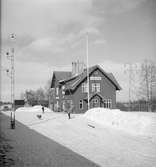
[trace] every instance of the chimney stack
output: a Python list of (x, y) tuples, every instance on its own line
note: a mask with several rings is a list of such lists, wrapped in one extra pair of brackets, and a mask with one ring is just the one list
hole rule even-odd
[(76, 62), (72, 62), (72, 76), (74, 76), (78, 75), (83, 72), (84, 68), (85, 68), (85, 64), (84, 63), (79, 61), (74, 61)]

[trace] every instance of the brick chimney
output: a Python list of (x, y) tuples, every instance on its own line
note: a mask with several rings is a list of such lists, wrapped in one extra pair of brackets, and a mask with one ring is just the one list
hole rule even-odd
[(85, 64), (83, 62), (77, 61), (76, 62), (72, 62), (72, 76), (74, 76), (78, 75), (83, 72), (84, 68), (85, 68)]

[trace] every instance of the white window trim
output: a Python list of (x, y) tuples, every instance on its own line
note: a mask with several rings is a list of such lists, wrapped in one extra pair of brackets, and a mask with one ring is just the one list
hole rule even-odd
[(100, 91), (101, 87), (100, 89), (100, 83), (92, 83), (92, 92), (100, 92), (101, 90)]
[(59, 94), (59, 87), (56, 87), (56, 96), (60, 95)]
[(112, 100), (110, 99), (104, 99), (104, 102), (105, 108), (112, 108)]
[(88, 89), (88, 85), (85, 81), (83, 84), (82, 82), (82, 93), (84, 93), (88, 92), (87, 89), (88, 91), (87, 87)]

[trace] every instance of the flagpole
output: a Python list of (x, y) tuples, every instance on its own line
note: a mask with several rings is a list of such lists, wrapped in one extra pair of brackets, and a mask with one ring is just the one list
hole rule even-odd
[(87, 90), (88, 92), (87, 93), (88, 97), (87, 95), (88, 99), (88, 111), (90, 108), (90, 103), (89, 99), (90, 95), (89, 90), (89, 63), (88, 50), (88, 31), (86, 34), (86, 50), (87, 64)]

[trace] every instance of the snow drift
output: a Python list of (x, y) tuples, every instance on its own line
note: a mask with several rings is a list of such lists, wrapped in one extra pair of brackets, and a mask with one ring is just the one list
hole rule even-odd
[[(40, 105), (35, 105), (37, 106), (29, 107), (22, 107), (18, 108), (15, 112), (33, 112), (42, 113), (42, 106)], [(48, 109), (50, 108), (44, 107), (44, 111), (45, 113), (50, 112), (52, 112), (52, 110)]]
[(151, 120), (149, 117), (139, 114), (141, 113), (133, 112), (124, 112), (117, 109), (110, 109), (98, 108), (94, 108), (89, 110), (83, 115), (86, 117), (86, 118), (97, 123), (102, 125), (120, 130), (137, 135), (144, 135), (146, 132), (149, 126), (150, 126)]

